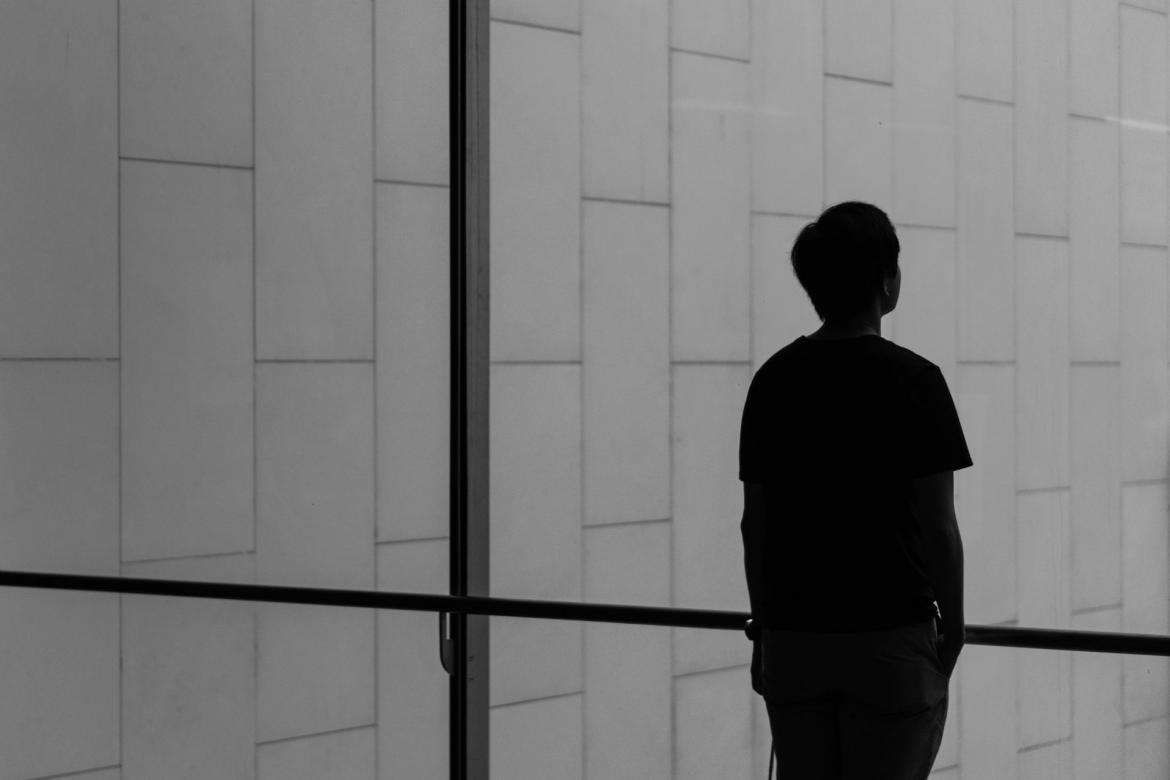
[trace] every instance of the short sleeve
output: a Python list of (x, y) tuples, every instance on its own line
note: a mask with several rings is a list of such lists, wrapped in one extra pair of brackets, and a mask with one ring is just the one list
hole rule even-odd
[(763, 380), (758, 370), (750, 383), (742, 414), (739, 441), (739, 480), (746, 482), (764, 482), (766, 473), (765, 462), (766, 451), (765, 447), (768, 410), (764, 402), (766, 394), (763, 389)]
[(901, 439), (904, 449), (905, 472), (910, 476), (923, 476), (948, 470), (959, 470), (973, 464), (953, 399), (941, 371), (937, 366), (932, 365), (917, 373), (911, 383), (907, 427)]

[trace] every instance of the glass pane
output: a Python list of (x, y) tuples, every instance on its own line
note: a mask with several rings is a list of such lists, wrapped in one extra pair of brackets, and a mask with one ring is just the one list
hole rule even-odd
[[(0, 735), (6, 775), (15, 778), (74, 776), (91, 780), (228, 777), (267, 780), (317, 780), (321, 778), (446, 777), (448, 773), (448, 679), (439, 662), (437, 620), (431, 613), (256, 603), (236, 601), (7, 588), (0, 592), (0, 617), (14, 627), (0, 649), (4, 700), (10, 703)], [(224, 556), (195, 570), (168, 570), (185, 579), (201, 576), (229, 581), (250, 579), (251, 563), (247, 556)]]
[[(966, 551), (967, 622), (1075, 628), (1110, 613), (1114, 630), (1163, 634), (1170, 630), (1167, 405), (1167, 16), (1125, 4), (1038, 2), (969, 3), (704, 0), (628, 2), (493, 0), (491, 31), (491, 589), (497, 595), (745, 610), (736, 443), (748, 382), (768, 356), (821, 325), (788, 259), (797, 232), (829, 205), (856, 198), (887, 211), (901, 240), (902, 289), (896, 308), (882, 320), (881, 336), (938, 364), (955, 400), (975, 465), (955, 477), (956, 508)], [(557, 649), (552, 672), (509, 655), (522, 639), (493, 635), (492, 682), (526, 673), (525, 697), (538, 698), (585, 690), (575, 663), (583, 637), (552, 626), (530, 630)], [(673, 678), (749, 662), (743, 637), (682, 629), (672, 634)], [(1155, 683), (1141, 687), (1155, 713), (1170, 705), (1170, 692)], [(992, 685), (993, 670), (974, 664), (970, 690)], [(1153, 749), (1140, 727), (1127, 750)]]
[[(0, 10), (0, 384), (0, 568), (364, 589), (447, 591), (449, 306), (448, 22), (446, 2), (232, 0), (210, 3), (111, 0), (93, 3), (3, 3)], [(4, 716), (0, 734), (5, 776), (110, 778), (311, 777), (446, 776), (446, 675), (439, 668), (435, 615), (180, 601), (102, 596), (0, 590)], [(320, 763), (335, 746), (337, 763)]]

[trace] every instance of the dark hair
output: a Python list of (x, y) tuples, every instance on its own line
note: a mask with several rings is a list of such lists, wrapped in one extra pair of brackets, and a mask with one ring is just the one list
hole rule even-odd
[(858, 201), (846, 201), (825, 209), (816, 221), (808, 224), (798, 234), (791, 251), (791, 261), (794, 273), (809, 297), (820, 320), (854, 315), (864, 310), (883, 283), (883, 277), (891, 277), (896, 273), (900, 244), (892, 224), (883, 210), (871, 204)]

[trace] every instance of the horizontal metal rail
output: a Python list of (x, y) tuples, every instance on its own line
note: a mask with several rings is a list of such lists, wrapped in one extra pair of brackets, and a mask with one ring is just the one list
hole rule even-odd
[[(546, 619), (733, 630), (742, 630), (747, 612), (469, 596), (268, 585), (0, 570), (0, 586), (118, 593), (378, 609), (456, 613)], [(966, 625), (967, 644), (1039, 649), (1170, 656), (1170, 636), (970, 624)]]

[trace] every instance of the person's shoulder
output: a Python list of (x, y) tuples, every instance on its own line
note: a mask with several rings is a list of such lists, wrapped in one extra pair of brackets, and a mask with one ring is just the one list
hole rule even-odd
[(799, 356), (802, 338), (798, 337), (777, 350), (762, 363), (758, 368), (756, 372), (757, 375), (770, 375)]
[(940, 370), (938, 365), (927, 358), (912, 350), (882, 337), (875, 340), (879, 349), (888, 360), (892, 364), (901, 370), (905, 375), (915, 375), (922, 371), (931, 369)]

